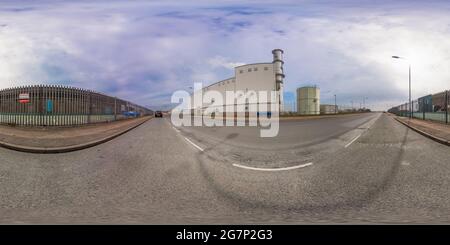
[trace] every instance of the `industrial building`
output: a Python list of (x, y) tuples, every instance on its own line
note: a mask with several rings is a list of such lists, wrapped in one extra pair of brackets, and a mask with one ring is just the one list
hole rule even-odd
[(448, 91), (442, 91), (444, 92), (437, 93), (432, 95), (432, 106), (433, 112), (447, 111), (448, 109), (448, 104), (445, 100), (449, 100), (448, 95), (447, 96)]
[(410, 113), (411, 108), (409, 103), (405, 103), (391, 108), (387, 111), (394, 114), (400, 116), (411, 116), (415, 118), (426, 120), (430, 120), (439, 121), (445, 123), (450, 123), (450, 91), (443, 91), (438, 93), (429, 95), (423, 96), (411, 102), (412, 104), (412, 113)]
[[(215, 104), (216, 112), (237, 111), (237, 105), (244, 106), (246, 115), (247, 115), (249, 108), (253, 104), (249, 101), (240, 102), (236, 100), (231, 102), (225, 100), (226, 96), (226, 91), (244, 91), (242, 92), (254, 91), (257, 93), (261, 91), (264, 92), (276, 91), (277, 95), (276, 101), (271, 101), (271, 103), (276, 104), (278, 110), (283, 112), (283, 80), (285, 76), (283, 69), (283, 50), (279, 49), (274, 49), (272, 52), (273, 58), (272, 62), (247, 64), (240, 66), (234, 68), (234, 76), (217, 82), (203, 88), (202, 90), (194, 91), (193, 96), (200, 92), (215, 91), (220, 92), (224, 100), (222, 104)], [(201, 115), (206, 107), (211, 106), (212, 103), (199, 105), (192, 105), (191, 108), (190, 113), (196, 113), (197, 115)]]
[(303, 115), (319, 115), (320, 113), (320, 90), (318, 87), (314, 86), (306, 86), (297, 89), (297, 110), (298, 114)]
[[(432, 95), (425, 95), (427, 96), (420, 97), (418, 100), (418, 111), (423, 112), (432, 112), (433, 110)], [(407, 111), (410, 109), (406, 108), (405, 111)]]
[(153, 112), (146, 108), (127, 101), (89, 90), (55, 85), (37, 85), (33, 86), (25, 86), (0, 90), (0, 124), (35, 126), (67, 126), (103, 122), (107, 122), (152, 114)]
[(325, 104), (321, 104), (320, 107), (320, 114), (334, 114), (338, 113), (338, 107), (337, 105)]

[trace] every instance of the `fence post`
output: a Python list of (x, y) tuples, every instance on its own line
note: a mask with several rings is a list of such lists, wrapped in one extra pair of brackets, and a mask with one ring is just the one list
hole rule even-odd
[(445, 110), (446, 108), (445, 113), (445, 123), (448, 124), (448, 102), (449, 98), (448, 93), (450, 91), (445, 91)]
[(425, 100), (422, 101), (423, 116), (423, 120), (425, 120)]
[(92, 93), (89, 89), (88, 94), (88, 104), (89, 102), (88, 107), (88, 123), (91, 123), (91, 113), (92, 109), (91, 111), (92, 99)]
[(114, 97), (114, 121), (118, 120), (117, 119), (117, 97)]

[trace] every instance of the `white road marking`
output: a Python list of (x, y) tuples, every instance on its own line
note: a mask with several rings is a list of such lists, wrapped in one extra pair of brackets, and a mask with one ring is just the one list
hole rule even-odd
[(264, 171), (280, 171), (291, 170), (305, 167), (309, 166), (313, 164), (314, 163), (310, 162), (308, 163), (307, 163), (295, 166), (290, 167), (278, 168), (260, 168), (250, 167), (238, 164), (233, 164), (233, 166), (237, 167), (251, 170)]
[(347, 144), (346, 143), (345, 148), (347, 148), (349, 146), (361, 136), (361, 134), (356, 137), (351, 141)]
[(188, 138), (184, 137), (187, 141), (199, 150), (203, 152), (205, 150), (203, 149), (194, 143), (190, 140)]
[[(183, 136), (183, 138), (199, 150), (203, 152), (205, 150), (203, 149), (199, 146), (197, 145), (187, 138)], [(172, 127), (176, 132), (180, 133), (180, 129), (179, 131), (176, 127), (172, 126)]]

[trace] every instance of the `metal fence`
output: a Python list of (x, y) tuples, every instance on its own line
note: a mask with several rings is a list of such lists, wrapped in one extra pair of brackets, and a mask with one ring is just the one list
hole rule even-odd
[(410, 115), (415, 118), (426, 120), (438, 121), (446, 124), (450, 123), (450, 91), (444, 91), (439, 93), (427, 95), (412, 101), (411, 104), (407, 103), (394, 107), (388, 110), (388, 112), (395, 114), (399, 116), (409, 117)]
[(89, 90), (64, 86), (52, 85), (36, 85), (32, 86), (27, 86), (11, 88), (0, 90), (0, 124), (36, 126), (54, 126), (77, 125), (102, 122), (107, 122), (152, 114), (153, 112), (146, 108), (130, 102)]

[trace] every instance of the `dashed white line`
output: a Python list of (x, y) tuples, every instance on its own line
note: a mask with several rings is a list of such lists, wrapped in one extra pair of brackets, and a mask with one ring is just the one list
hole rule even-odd
[[(204, 150), (204, 149), (197, 145), (193, 142), (187, 138), (183, 136), (184, 139), (194, 146), (194, 147), (203, 152)], [(180, 133), (180, 129), (179, 131), (176, 127), (172, 126), (172, 127), (176, 132)]]
[(290, 167), (278, 168), (258, 168), (246, 166), (238, 164), (233, 164), (233, 166), (237, 167), (251, 170), (264, 171), (280, 171), (291, 170), (305, 167), (309, 166), (313, 164), (314, 163), (311, 162), (307, 163)]
[(349, 146), (361, 136), (361, 134), (359, 135), (352, 140), (347, 144), (346, 143), (345, 148), (347, 148)]
[(205, 150), (203, 149), (199, 146), (194, 143), (190, 140), (188, 138), (184, 137), (186, 140), (187, 141), (199, 150), (203, 152)]

